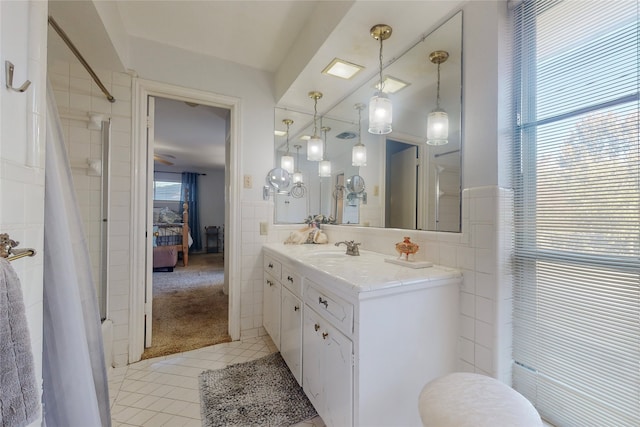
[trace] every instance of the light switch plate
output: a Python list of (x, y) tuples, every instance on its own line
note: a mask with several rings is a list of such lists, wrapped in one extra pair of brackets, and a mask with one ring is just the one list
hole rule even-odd
[(263, 222), (265, 221), (261, 222), (260, 223), (260, 235), (267, 235), (268, 233), (268, 226), (267, 222)]
[(252, 175), (244, 175), (244, 188), (247, 189), (251, 189), (252, 187)]

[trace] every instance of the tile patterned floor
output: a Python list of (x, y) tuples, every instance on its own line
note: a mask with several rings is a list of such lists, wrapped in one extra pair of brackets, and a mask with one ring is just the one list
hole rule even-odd
[[(111, 402), (112, 427), (138, 426), (153, 427), (165, 426), (170, 427), (201, 426), (198, 381), (198, 376), (202, 371), (210, 369), (220, 369), (230, 364), (241, 363), (262, 357), (278, 350), (268, 336), (220, 344), (174, 355), (145, 360), (124, 367), (112, 369), (109, 374), (109, 390)], [(325, 427), (319, 416), (307, 422), (301, 423), (295, 427)]]

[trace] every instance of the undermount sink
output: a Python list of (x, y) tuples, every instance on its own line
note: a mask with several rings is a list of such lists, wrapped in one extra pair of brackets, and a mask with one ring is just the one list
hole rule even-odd
[(342, 258), (347, 256), (346, 253), (342, 252), (330, 251), (320, 251), (313, 253), (312, 258)]

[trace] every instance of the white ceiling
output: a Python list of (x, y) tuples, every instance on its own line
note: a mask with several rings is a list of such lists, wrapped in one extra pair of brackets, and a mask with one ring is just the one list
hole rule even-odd
[[(284, 107), (309, 112), (313, 110), (313, 103), (306, 94), (312, 90), (320, 90), (324, 95), (317, 105), (320, 113), (326, 112), (378, 72), (378, 55), (379, 43), (370, 36), (369, 30), (374, 24), (383, 23), (393, 26), (393, 34), (384, 44), (384, 63), (390, 62), (459, 9), (462, 2), (458, 0), (357, 0), (316, 1), (306, 0), (213, 0), (133, 1), (49, 0), (49, 12), (66, 32), (92, 66), (120, 71), (126, 69), (126, 55), (120, 54), (129, 39), (140, 38), (222, 59), (273, 73), (276, 97), (273, 102)], [(171, 120), (185, 119), (184, 113), (193, 113), (209, 126), (210, 109), (185, 107), (183, 103), (175, 102), (160, 106), (167, 115), (162, 119), (163, 127), (156, 130), (157, 146), (166, 152), (178, 149), (171, 146), (181, 144), (184, 152), (201, 150), (192, 144), (224, 145), (224, 139), (196, 131), (198, 125), (192, 122), (189, 131), (194, 136), (176, 141), (182, 135), (172, 131)], [(325, 66), (336, 57), (364, 66), (364, 70), (351, 80), (344, 80), (320, 74)], [(70, 59), (69, 51), (50, 30), (49, 57)], [(216, 154), (212, 166), (224, 164), (222, 157)], [(220, 124), (218, 111), (213, 122)], [(203, 139), (195, 140), (199, 133)]]

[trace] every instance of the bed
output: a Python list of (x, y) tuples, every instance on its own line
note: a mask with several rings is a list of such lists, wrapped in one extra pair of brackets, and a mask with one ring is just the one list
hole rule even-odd
[(182, 259), (184, 267), (188, 267), (188, 251), (192, 243), (192, 239), (189, 231), (188, 216), (188, 204), (184, 202), (182, 216), (176, 213), (167, 208), (160, 209), (158, 213), (154, 212), (153, 238), (154, 256), (153, 265), (154, 269), (167, 268), (172, 270), (177, 262), (177, 254), (182, 251)]

